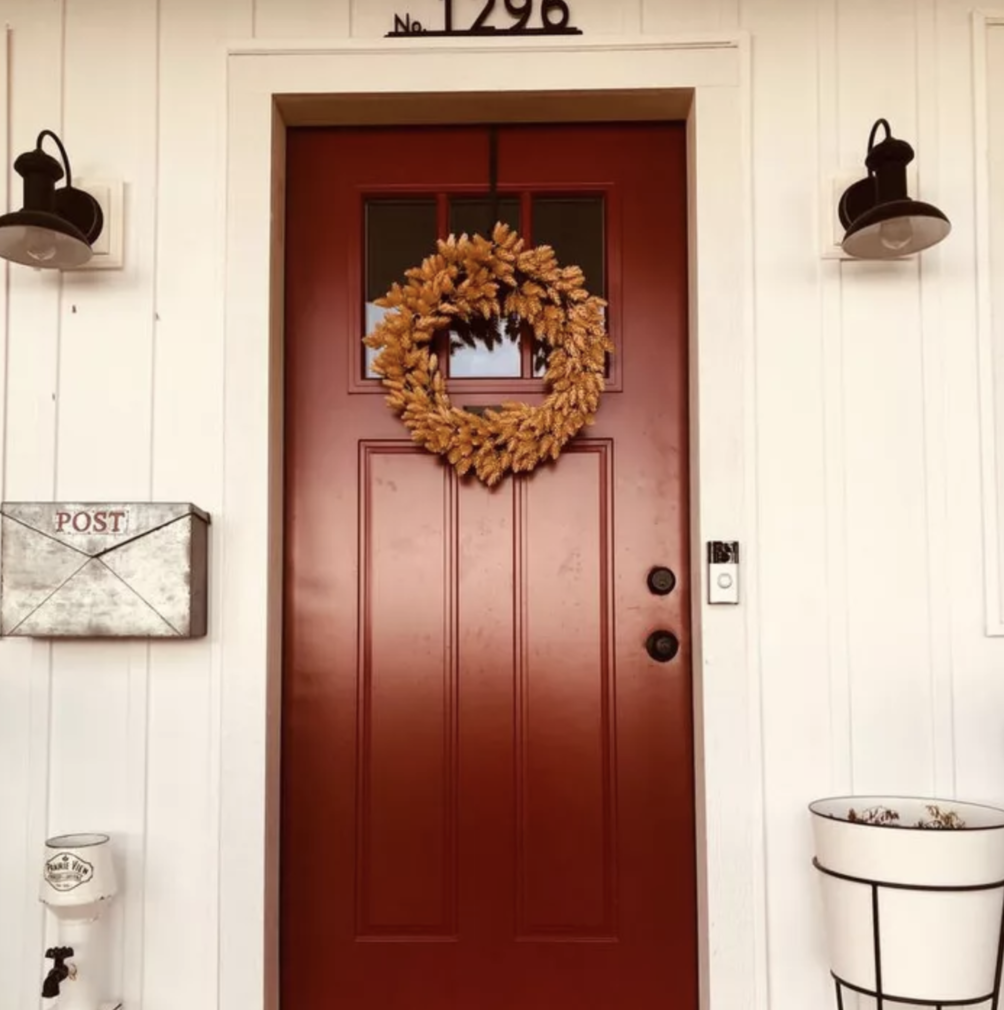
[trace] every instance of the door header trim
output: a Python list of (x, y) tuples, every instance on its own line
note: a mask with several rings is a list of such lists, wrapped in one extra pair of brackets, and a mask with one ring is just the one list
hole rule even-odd
[(634, 38), (611, 36), (603, 37), (555, 38), (493, 37), (491, 42), (478, 41), (475, 37), (416, 39), (412, 41), (377, 39), (343, 39), (329, 45), (318, 45), (317, 41), (288, 39), (273, 41), (259, 39), (234, 41), (226, 45), (227, 56), (275, 57), (313, 55), (327, 56), (348, 53), (379, 56), (383, 58), (410, 53), (426, 54), (459, 52), (494, 55), (505, 51), (537, 54), (589, 52), (620, 53), (633, 56), (641, 52), (652, 51), (662, 52), (692, 50), (704, 53), (716, 50), (730, 50), (738, 52), (749, 44), (749, 32), (739, 30), (728, 32), (696, 32), (671, 36), (646, 35)]
[(624, 91), (608, 90), (589, 92), (504, 91), (500, 92), (418, 92), (409, 94), (307, 95), (276, 95), (276, 106), (287, 127), (348, 126), (482, 125), (487, 122), (505, 124), (611, 122), (687, 120), (694, 95), (690, 88)]

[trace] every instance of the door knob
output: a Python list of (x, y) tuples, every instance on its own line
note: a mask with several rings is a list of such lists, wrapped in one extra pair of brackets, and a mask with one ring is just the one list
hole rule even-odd
[(660, 566), (652, 569), (649, 573), (647, 579), (647, 584), (649, 589), (653, 594), (661, 596), (671, 594), (676, 585), (676, 576), (672, 570), (664, 566)]
[(673, 633), (665, 630), (658, 630), (651, 633), (646, 642), (646, 650), (652, 659), (661, 663), (669, 662), (675, 658), (679, 650), (679, 641)]

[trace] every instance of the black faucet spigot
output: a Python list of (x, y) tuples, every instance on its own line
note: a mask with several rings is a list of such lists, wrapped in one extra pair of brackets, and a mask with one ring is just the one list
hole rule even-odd
[(70, 975), (70, 969), (65, 963), (67, 958), (73, 957), (74, 953), (73, 949), (69, 947), (59, 947), (46, 950), (45, 957), (54, 961), (54, 965), (45, 978), (42, 990), (42, 997), (48, 999), (59, 997), (61, 984)]

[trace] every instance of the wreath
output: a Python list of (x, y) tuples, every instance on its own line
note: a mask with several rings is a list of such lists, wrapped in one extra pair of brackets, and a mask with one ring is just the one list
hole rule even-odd
[[(595, 419), (605, 382), (606, 354), (614, 350), (604, 323), (604, 301), (587, 293), (583, 272), (578, 266), (560, 267), (552, 248), (544, 245), (526, 250), (524, 241), (506, 225), (497, 224), (491, 238), (464, 235), (437, 242), (438, 251), (406, 272), (407, 283), (397, 284), (375, 304), (389, 310), (364, 344), (381, 352), (372, 367), (388, 391), (387, 402), (402, 419), (416, 443), (448, 460), (462, 477), (471, 471), (488, 486), (494, 486), (509, 472), (529, 472), (546, 460), (556, 460), (569, 441)], [(544, 378), (548, 393), (541, 406), (510, 402), (476, 413), (452, 405), (432, 344), (436, 333), (448, 328), (467, 330), (476, 323), (504, 319), (513, 333), (523, 321), (548, 351)]]

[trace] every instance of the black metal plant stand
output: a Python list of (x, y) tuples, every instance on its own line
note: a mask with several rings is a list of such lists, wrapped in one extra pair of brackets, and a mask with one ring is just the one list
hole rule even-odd
[(1002, 893), (1002, 913), (998, 936), (996, 966), (993, 991), (975, 998), (963, 1000), (923, 1000), (894, 995), (885, 991), (883, 985), (881, 940), (879, 912), (879, 892), (884, 889), (905, 891), (959, 893), (998, 890), (1004, 892), (1004, 880), (988, 884), (961, 886), (910, 885), (860, 878), (836, 872), (821, 865), (817, 859), (813, 859), (813, 864), (818, 871), (835, 878), (869, 887), (871, 891), (872, 927), (874, 958), (874, 974), (876, 987), (874, 991), (850, 983), (831, 972), (835, 985), (838, 1010), (844, 1010), (844, 989), (876, 999), (876, 1010), (884, 1010), (886, 1004), (931, 1007), (941, 1010), (952, 1007), (966, 1007), (989, 1003), (991, 1010), (999, 1010), (1004, 950), (1004, 893)]

